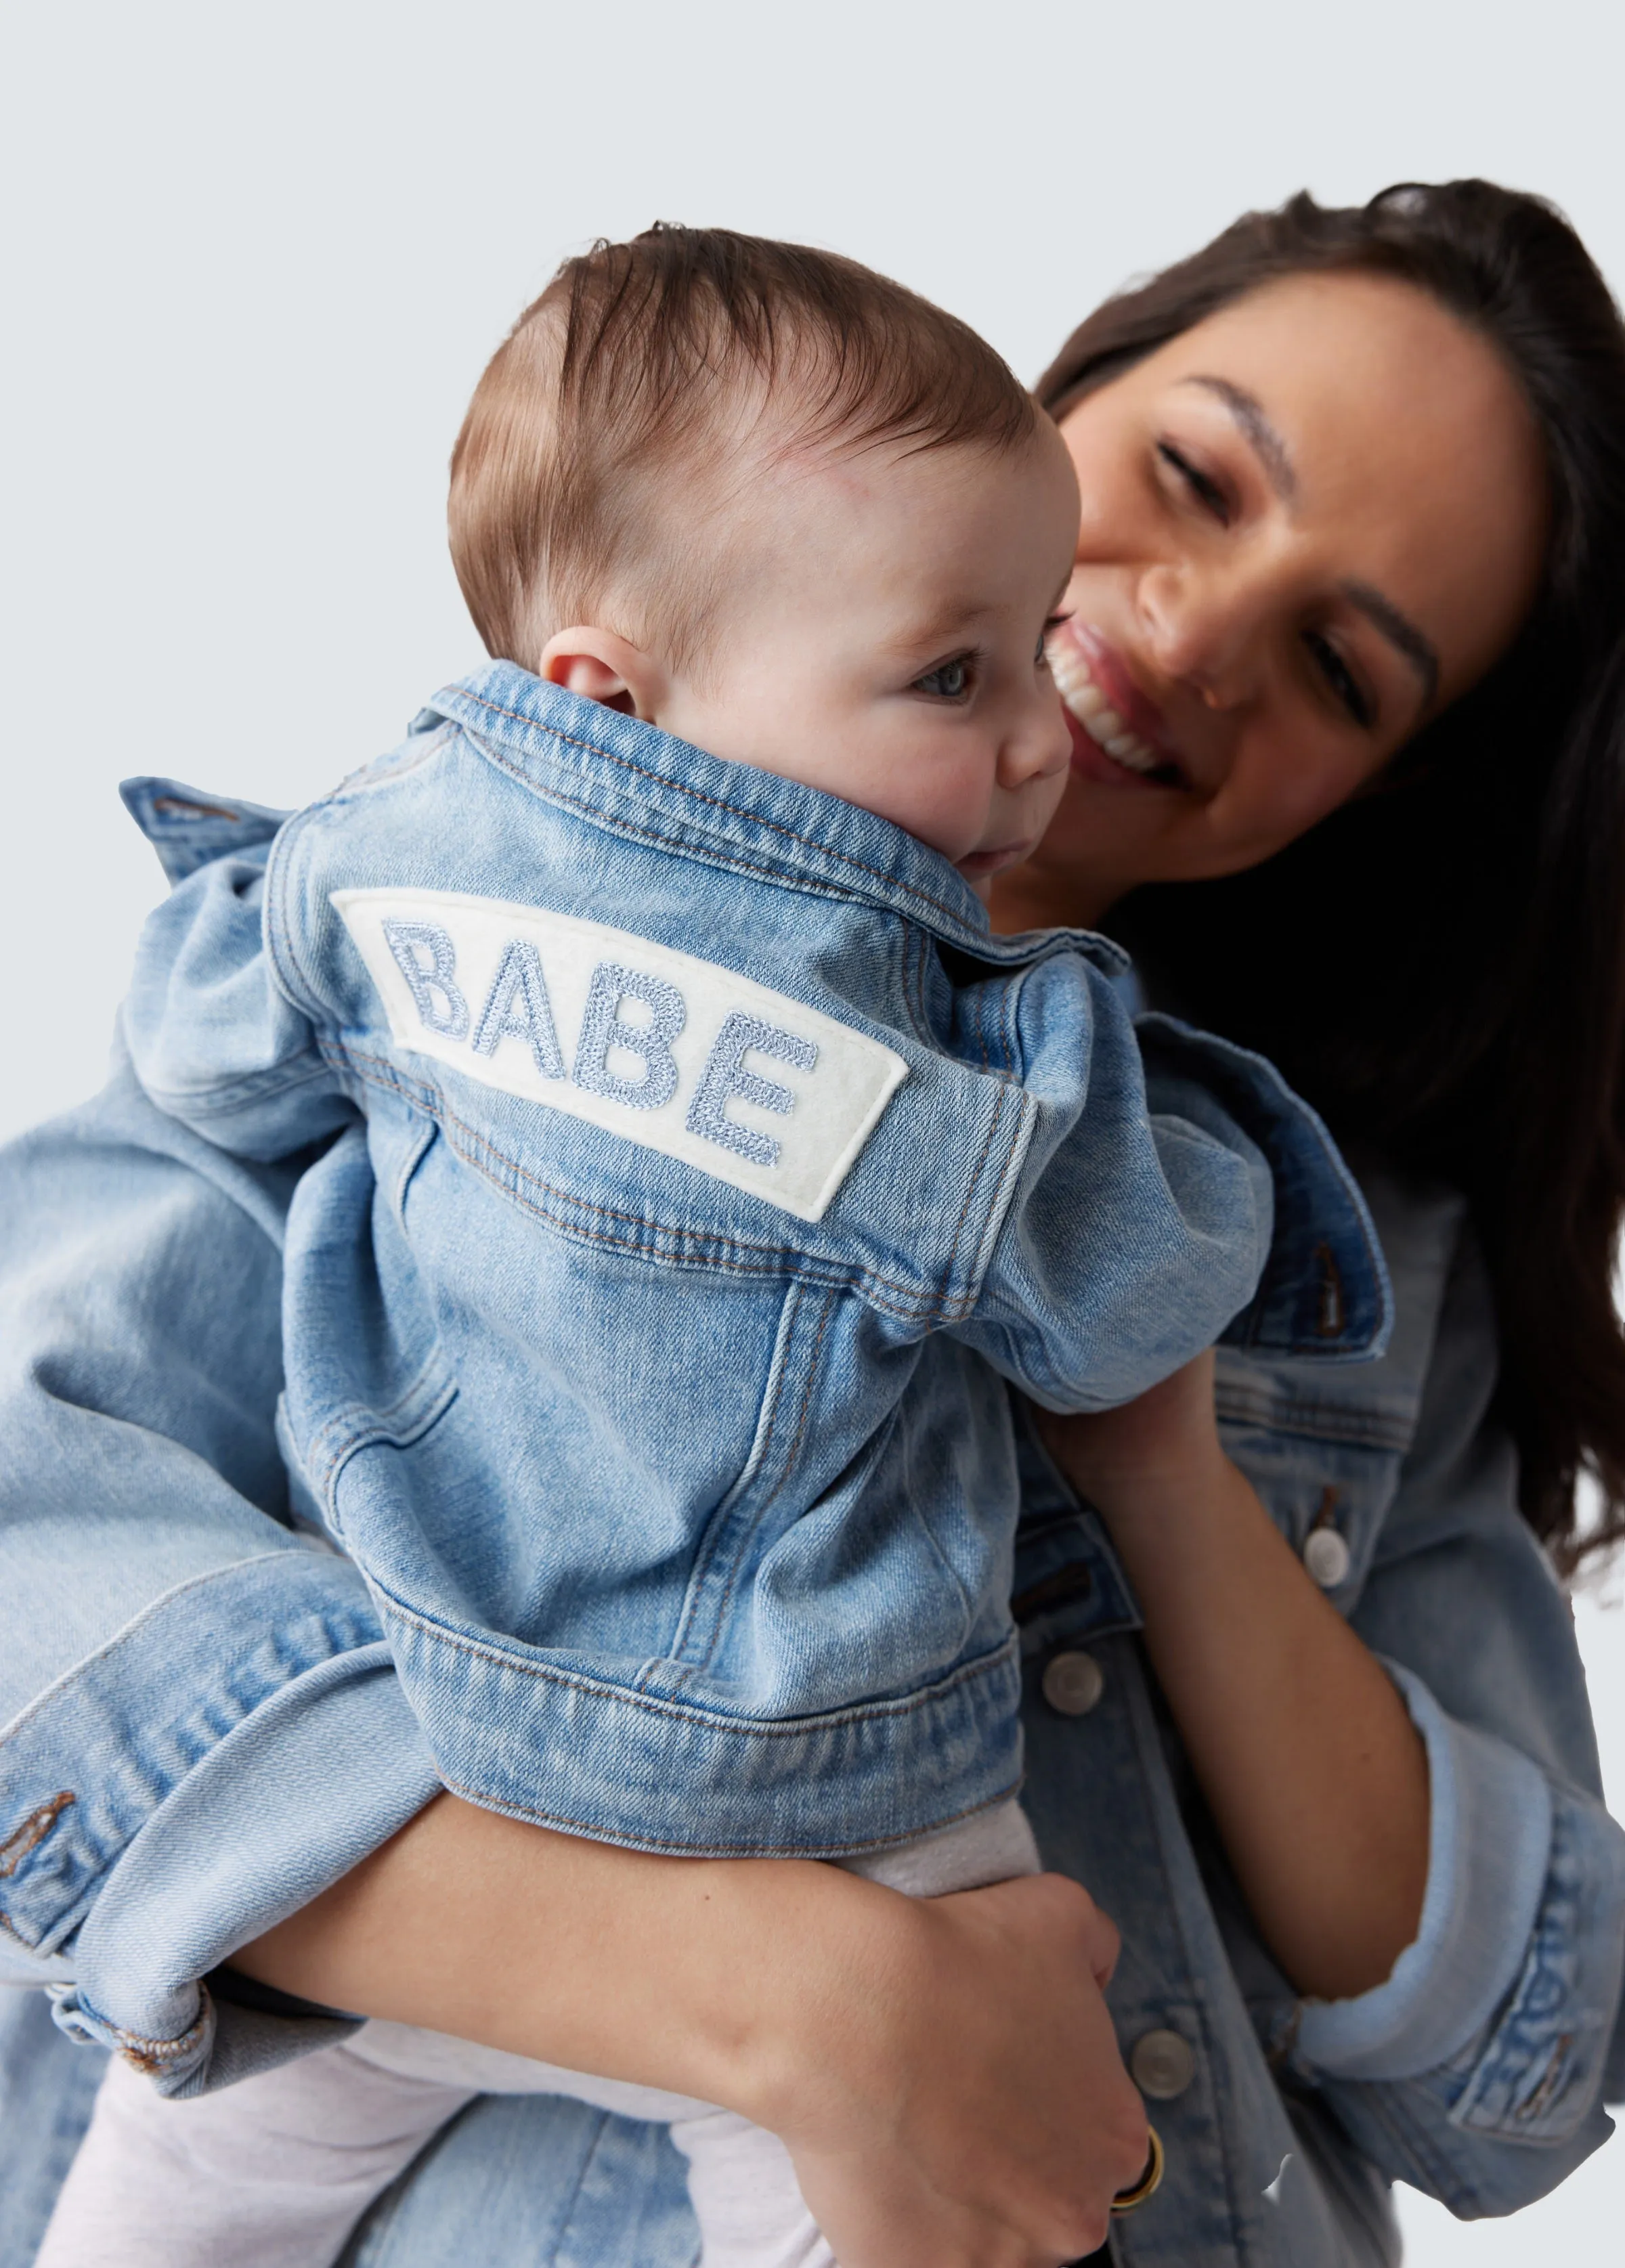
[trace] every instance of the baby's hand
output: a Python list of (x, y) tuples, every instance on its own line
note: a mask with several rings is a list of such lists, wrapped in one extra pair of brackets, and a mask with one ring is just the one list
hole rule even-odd
[(1225, 1461), (1217, 1432), (1214, 1397), (1215, 1359), (1211, 1349), (1132, 1402), (1104, 1412), (1072, 1416), (1037, 1412), (1041, 1437), (1073, 1485), (1111, 1521), (1158, 1508), (1209, 1485)]

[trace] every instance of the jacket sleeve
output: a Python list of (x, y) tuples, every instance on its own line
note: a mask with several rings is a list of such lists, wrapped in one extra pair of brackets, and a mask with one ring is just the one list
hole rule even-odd
[(1322, 1123), (1261, 1057), (1161, 1013), (1131, 1018), (1121, 987), (1076, 955), (1057, 956), (1024, 974), (1014, 1017), (1014, 1061), (1033, 1125), (971, 1318), (955, 1331), (1043, 1407), (1061, 1411), (1099, 1410), (1133, 1398), (1220, 1340), (1258, 1351), (1345, 1361), (1381, 1351), (1392, 1323), (1392, 1301), (1379, 1244), (1363, 1197)]
[(1568, 1603), (1517, 1506), (1515, 1454), (1490, 1409), (1496, 1368), (1488, 1285), (1469, 1238), (1459, 1251), (1446, 1296), (1416, 1432), (1354, 1625), (1393, 1675), (1429, 1750), (1432, 1794), (1429, 1871), (1420, 1934), (1384, 1984), (1352, 2001), (1306, 2005), (1297, 2021), (1291, 2060), (1316, 2082), (1357, 2145), (1390, 2176), (1407, 2180), (1465, 2218), (1508, 2213), (1550, 2190), (1612, 2132), (1601, 2102), (1625, 2095), (1625, 2032), (1619, 2007), (1625, 1949), (1625, 1837), (1603, 1804), (1594, 1736)]
[(277, 1167), (242, 1162), (153, 1108), (124, 1059), (100, 1098), (0, 1152), (0, 1982), (48, 1986), (64, 2029), (119, 2050), (171, 2092), (188, 2093), (313, 2043), (332, 2029), (215, 2004), (199, 1982), (236, 1947), (307, 1901), (396, 1830), (437, 1789), (432, 1760), (401, 1691), (369, 1595), (352, 1566), (292, 1520), (274, 1430), (280, 1381), (279, 1279), (283, 1220), (305, 1156)]
[(357, 1118), (321, 1049), (314, 1027), (280, 989), (262, 937), (266, 869), (272, 844), (268, 842), (213, 858), (182, 879), (144, 924), (121, 1023), (133, 1070), (147, 1096), (166, 1115), (237, 1157), (265, 1162), (289, 1156)]

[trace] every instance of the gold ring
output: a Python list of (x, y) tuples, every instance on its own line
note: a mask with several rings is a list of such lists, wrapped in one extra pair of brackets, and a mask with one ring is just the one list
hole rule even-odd
[(1113, 2198), (1110, 2209), (1112, 2215), (1122, 2216), (1135, 2211), (1153, 2195), (1161, 2184), (1165, 2169), (1165, 2154), (1162, 2141), (1155, 2127), (1148, 2127), (1149, 2148), (1146, 2167), (1136, 2183), (1129, 2189)]

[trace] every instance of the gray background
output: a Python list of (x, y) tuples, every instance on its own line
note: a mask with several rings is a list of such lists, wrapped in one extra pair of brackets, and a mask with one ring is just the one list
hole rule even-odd
[[(95, 1086), (136, 928), (161, 884), (113, 792), (120, 776), (151, 770), (275, 805), (299, 802), (393, 740), (426, 694), (479, 657), (444, 554), (444, 463), (470, 387), (505, 327), (569, 249), (666, 217), (813, 239), (891, 271), (976, 323), (1029, 376), (1105, 290), (1191, 248), (1240, 209), (1304, 187), (1351, 202), (1392, 179), (1481, 172), (1555, 197), (1615, 280), (1625, 284), (1619, 11), (1599, 5), (1370, 0), (1355, 8), (1186, 0), (1063, 7), (829, 0), (819, 5), (521, 5), (501, 0), (81, 3), (12, 11), (3, 42), (5, 354), (0, 360), (4, 666), (0, 725), (0, 1134), (26, 1124)], [(1625, 2203), (1625, 2149), (1615, 2145), (1550, 2202), (1505, 2225), (1461, 2228), (1421, 2200), (1406, 2204), (1413, 2259), (1427, 2267), (1617, 2260)], [(1618, 1615), (1587, 1599), (1579, 1612), (1618, 1804), (1625, 1804), (1625, 1644)]]

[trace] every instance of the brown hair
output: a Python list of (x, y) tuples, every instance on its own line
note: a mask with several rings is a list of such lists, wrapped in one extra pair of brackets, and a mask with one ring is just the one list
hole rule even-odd
[(657, 636), (679, 666), (695, 657), (727, 548), (695, 537), (738, 488), (741, 416), (793, 403), (793, 416), (776, 419), (772, 438), (790, 446), (1012, 449), (1032, 436), (1038, 419), (1032, 399), (999, 357), (965, 325), (903, 287), (836, 254), (735, 233), (658, 225), (624, 245), (602, 241), (565, 264), (521, 317), (482, 376), (453, 453), (449, 516), (452, 554), (466, 601), (490, 652), (532, 667), (552, 628), (594, 619), (608, 602), (632, 613), (616, 626), (643, 643)]
[[(1194, 256), (1106, 303), (1074, 333), (1038, 389), (1054, 415), (1219, 308), (1281, 276), (1354, 271), (1399, 276), (1429, 294), (1489, 340), (1518, 379), (1544, 439), (1554, 512), (1549, 554), (1533, 616), (1503, 662), (1401, 754), (1381, 792), (1350, 804), (1261, 867), (1219, 880), (1142, 888), (1119, 909), (1123, 936), (1193, 1011), (1273, 1056), (1345, 1137), (1373, 1142), (1397, 1162), (1450, 1180), (1467, 1192), (1490, 1269), (1503, 1355), (1499, 1403), (1518, 1447), (1523, 1509), (1563, 1568), (1625, 1536), (1625, 1348), (1612, 1282), (1625, 1188), (1625, 329), (1604, 281), (1567, 221), (1543, 201), (1478, 180), (1393, 187), (1358, 209), (1325, 209), (1303, 194), (1278, 210), (1247, 215)], [(1582, 1474), (1599, 1484), (1601, 1517), (1582, 1534), (1575, 1498)]]

